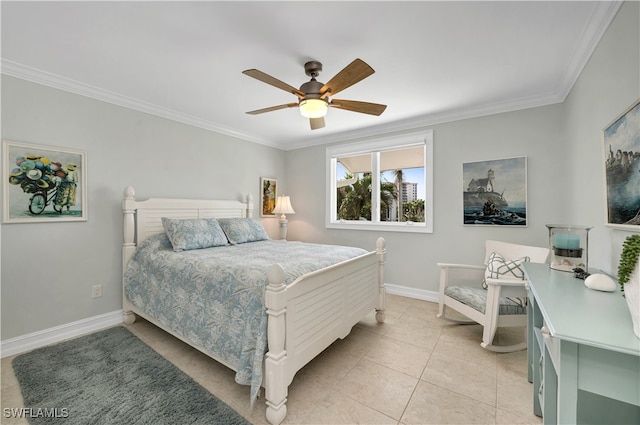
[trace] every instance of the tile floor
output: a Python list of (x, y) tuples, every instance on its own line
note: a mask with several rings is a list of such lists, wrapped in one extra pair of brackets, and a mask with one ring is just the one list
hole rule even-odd
[[(532, 384), (527, 382), (526, 351), (504, 354), (490, 352), (480, 347), (482, 328), (475, 325), (456, 325), (436, 318), (437, 304), (396, 296), (388, 296), (386, 320), (382, 326), (376, 323), (373, 313), (355, 327), (346, 339), (337, 341), (298, 373), (289, 388), (287, 424), (541, 424), (541, 419), (532, 414)], [(264, 399), (259, 399), (252, 411), (248, 405), (248, 388), (234, 383), (233, 372), (144, 321), (138, 321), (129, 327), (135, 334), (222, 400), (239, 412), (254, 424), (266, 424)], [(22, 407), (22, 397), (11, 368), (12, 357), (2, 359), (1, 407)], [(514, 338), (521, 338), (522, 329), (500, 330), (498, 344), (507, 344)], [(4, 424), (27, 424), (17, 420), (5, 418), (3, 413), (0, 420)]]

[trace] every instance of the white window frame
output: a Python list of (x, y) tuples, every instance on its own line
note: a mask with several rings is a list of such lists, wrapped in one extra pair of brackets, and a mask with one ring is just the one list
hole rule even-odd
[[(326, 169), (327, 183), (325, 221), (325, 227), (331, 229), (367, 230), (421, 233), (433, 233), (433, 130), (424, 131), (380, 138), (355, 143), (326, 147)], [(379, 152), (419, 146), (425, 146), (424, 170), (425, 202), (425, 223), (407, 222), (390, 222), (380, 221), (379, 207), (379, 190), (372, 192), (372, 203), (374, 210), (372, 214), (372, 221), (337, 220), (337, 211), (336, 168), (337, 158), (372, 153), (378, 153), (375, 157), (377, 160), (372, 161), (372, 186), (380, 187), (379, 159)]]

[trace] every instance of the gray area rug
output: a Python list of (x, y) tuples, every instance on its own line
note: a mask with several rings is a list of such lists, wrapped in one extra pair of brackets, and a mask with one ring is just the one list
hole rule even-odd
[(248, 421), (144, 343), (124, 327), (119, 326), (20, 355), (13, 360), (13, 367), (21, 388), (26, 408), (30, 408), (30, 424), (62, 424), (66, 425), (111, 424), (131, 425), (135, 424), (172, 425), (178, 424), (227, 425), (248, 425)]

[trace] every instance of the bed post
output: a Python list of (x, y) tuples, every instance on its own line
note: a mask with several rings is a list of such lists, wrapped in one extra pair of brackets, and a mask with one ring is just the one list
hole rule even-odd
[(134, 242), (135, 228), (134, 216), (135, 212), (135, 192), (133, 187), (129, 186), (124, 190), (123, 207), (123, 216), (124, 221), (123, 226), (122, 268), (123, 311), (125, 324), (132, 324), (135, 320), (135, 315), (129, 310), (129, 303), (124, 292), (124, 276), (127, 264), (135, 251), (135, 240)]
[(375, 315), (377, 323), (383, 323), (385, 319), (385, 315), (386, 291), (384, 281), (384, 268), (386, 253), (385, 244), (385, 240), (381, 237), (377, 239), (376, 246), (376, 251), (378, 258), (378, 263), (379, 271), (378, 275), (379, 295), (378, 305), (376, 309), (376, 315)]
[(285, 272), (281, 265), (276, 263), (268, 270), (265, 302), (268, 318), (268, 346), (269, 350), (266, 355), (265, 366), (266, 414), (267, 420), (274, 425), (280, 424), (286, 416), (287, 412), (286, 404), (288, 384), (286, 380), (286, 363), (287, 357), (285, 348), (286, 322), (286, 306), (287, 300), (286, 287), (284, 283)]

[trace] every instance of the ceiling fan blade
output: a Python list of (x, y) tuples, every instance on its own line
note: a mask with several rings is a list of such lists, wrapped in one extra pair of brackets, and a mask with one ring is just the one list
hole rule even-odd
[(312, 130), (313, 130), (325, 127), (325, 122), (324, 117), (321, 117), (317, 118), (310, 118), (310, 126)]
[(255, 115), (268, 112), (287, 108), (296, 107), (298, 106), (298, 103), (291, 103), (287, 104), (284, 104), (265, 108), (252, 111), (246, 112), (248, 114)]
[(360, 59), (357, 58), (337, 74), (323, 86), (320, 90), (322, 97), (332, 96), (371, 75), (375, 72), (370, 66)]
[(385, 105), (373, 103), (357, 101), (350, 100), (332, 99), (329, 106), (350, 111), (362, 113), (379, 116), (383, 113), (387, 106)]
[(297, 96), (302, 99), (306, 95), (302, 91), (267, 74), (263, 72), (256, 69), (250, 69), (242, 72), (246, 75), (273, 86), (293, 94)]

